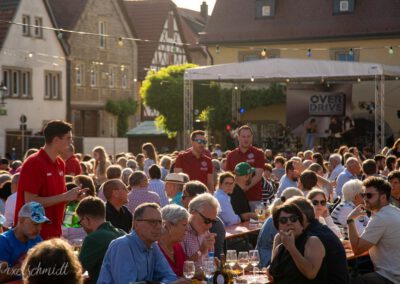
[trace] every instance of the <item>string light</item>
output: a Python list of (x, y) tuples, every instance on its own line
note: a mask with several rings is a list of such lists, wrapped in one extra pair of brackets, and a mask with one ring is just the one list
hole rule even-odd
[(29, 58), (32, 58), (33, 57), (33, 53), (31, 51), (28, 55)]
[(118, 40), (118, 45), (119, 47), (123, 47), (124, 43), (122, 37), (119, 37)]
[(321, 83), (325, 83), (323, 82), (325, 81), (323, 77), (321, 77), (321, 81), (320, 79)]
[(263, 57), (266, 57), (267, 53), (267, 52), (266, 48), (264, 48), (261, 53), (262, 58)]
[(357, 82), (360, 83), (361, 82), (361, 78), (357, 78)]
[(388, 52), (391, 56), (392, 55), (394, 54), (394, 50), (392, 46), (390, 46)]
[(307, 52), (307, 57), (311, 57), (312, 55), (311, 49), (308, 49)]
[(60, 30), (57, 34), (57, 38), (60, 40), (63, 39), (63, 34)]
[(255, 80), (253, 76), (251, 76), (250, 81), (253, 82), (255, 81), (253, 80)]
[(220, 54), (221, 50), (220, 51), (220, 46), (218, 45), (216, 45), (216, 54)]
[(349, 56), (353, 56), (354, 55), (353, 48), (350, 48), (349, 51), (348, 55), (349, 53)]
[(290, 81), (289, 77), (288, 79), (287, 77), (286, 82), (289, 83)]
[(238, 90), (238, 86), (235, 86), (234, 89), (237, 90)]
[(173, 43), (173, 46), (172, 51), (175, 52), (176, 52), (176, 43)]

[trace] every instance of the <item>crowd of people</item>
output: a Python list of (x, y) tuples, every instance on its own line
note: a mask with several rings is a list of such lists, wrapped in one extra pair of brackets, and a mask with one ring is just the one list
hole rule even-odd
[[(75, 153), (71, 125), (63, 121), (51, 121), (44, 127), (45, 145), (39, 149), (29, 149), (22, 161), (2, 159), (0, 167), (0, 217), (2, 234), (0, 234), (0, 283), (15, 280), (25, 283), (127, 283), (145, 281), (169, 283), (190, 283), (183, 276), (183, 265), (186, 260), (193, 261), (196, 267), (196, 278), (201, 278), (203, 261), (213, 255), (218, 257), (228, 249), (247, 250), (254, 247), (260, 254), (260, 268), (267, 268), (268, 277), (276, 283), (400, 283), (400, 138), (391, 147), (374, 154), (369, 151), (359, 152), (356, 147), (342, 146), (329, 154), (308, 150), (289, 157), (253, 146), (253, 130), (246, 124), (237, 129), (238, 146), (233, 150), (224, 152), (219, 145), (213, 149), (208, 149), (206, 132), (198, 130), (190, 134), (191, 148), (178, 152), (159, 154), (151, 142), (143, 144), (141, 154), (121, 153), (112, 158), (102, 146), (95, 147), (91, 154)], [(233, 241), (225, 239), (225, 228), (258, 218), (257, 211), (260, 207), (269, 209), (270, 217), (265, 220), (258, 235)], [(361, 273), (349, 270), (346, 249), (350, 249), (357, 255), (368, 253), (362, 260), (373, 265)]]

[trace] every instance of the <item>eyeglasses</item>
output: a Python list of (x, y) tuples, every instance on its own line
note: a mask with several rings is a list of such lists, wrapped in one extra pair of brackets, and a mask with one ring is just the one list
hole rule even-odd
[(199, 211), (195, 210), (202, 218), (205, 224), (207, 225), (212, 223), (213, 224), (217, 223), (217, 220), (208, 218), (201, 213)]
[(82, 227), (82, 224), (81, 224), (83, 221), (85, 217), (82, 217), (82, 219), (78, 219), (77, 224)]
[(146, 222), (153, 226), (154, 227), (158, 225), (162, 225), (162, 222), (164, 221), (157, 219), (136, 219), (138, 220), (134, 220), (137, 221)]
[(322, 206), (326, 206), (327, 203), (326, 200), (312, 200), (312, 204), (315, 206), (320, 205)]
[(366, 199), (370, 199), (376, 194), (378, 193), (360, 193), (360, 195), (363, 199), (368, 198)]
[(193, 139), (192, 141), (196, 142), (200, 144), (205, 144), (203, 145), (207, 144), (207, 140), (203, 139)]
[(292, 215), (288, 217), (279, 217), (279, 223), (282, 224), (287, 224), (289, 220), (292, 223), (294, 223), (298, 221), (299, 220), (299, 216), (297, 215)]

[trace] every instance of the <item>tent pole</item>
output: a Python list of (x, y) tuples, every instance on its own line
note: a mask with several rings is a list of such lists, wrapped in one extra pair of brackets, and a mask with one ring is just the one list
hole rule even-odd
[(182, 133), (183, 133), (182, 138), (182, 145), (185, 150), (189, 147), (189, 141), (188, 141), (191, 131), (192, 133), (193, 127), (193, 81), (191, 80), (184, 80), (184, 91), (183, 106), (184, 110), (183, 115), (183, 125), (184, 127)]
[(384, 138), (385, 138), (384, 121), (384, 75), (380, 76), (376, 75), (375, 78), (375, 110), (374, 133), (374, 147), (375, 153), (379, 153), (382, 149), (385, 143)]

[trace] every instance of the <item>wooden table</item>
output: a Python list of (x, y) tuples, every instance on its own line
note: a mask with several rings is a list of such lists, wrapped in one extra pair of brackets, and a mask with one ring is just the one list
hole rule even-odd
[(262, 224), (258, 223), (251, 223), (248, 221), (235, 225), (231, 226), (225, 228), (226, 233), (225, 238), (226, 240), (239, 237), (243, 237), (250, 234), (255, 233), (259, 233)]

